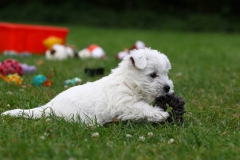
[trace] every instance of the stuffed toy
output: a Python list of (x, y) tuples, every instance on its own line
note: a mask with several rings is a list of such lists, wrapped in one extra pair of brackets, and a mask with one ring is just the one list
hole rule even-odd
[(64, 60), (70, 57), (71, 57), (71, 58), (75, 56), (75, 53), (76, 51), (74, 47), (62, 45), (60, 44), (57, 44), (53, 45), (51, 49), (46, 50), (45, 54), (46, 58), (46, 59), (51, 60)]
[(86, 48), (83, 49), (78, 52), (78, 56), (82, 59), (89, 58), (96, 58), (103, 59), (105, 58), (105, 54), (104, 50), (98, 45), (96, 44), (92, 44), (90, 45)]

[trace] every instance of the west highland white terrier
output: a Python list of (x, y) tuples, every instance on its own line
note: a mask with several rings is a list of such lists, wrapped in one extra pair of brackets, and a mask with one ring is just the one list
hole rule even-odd
[(5, 115), (16, 116), (21, 116), (29, 118), (40, 118), (43, 116), (49, 116), (53, 113), (57, 116), (63, 117), (67, 120), (71, 120), (80, 121), (88, 124), (96, 122), (102, 125), (117, 119), (122, 121), (129, 120), (135, 121), (144, 120), (151, 122), (160, 122), (166, 120), (170, 114), (159, 107), (150, 105), (156, 98), (173, 93), (173, 82), (168, 78), (168, 73), (171, 68), (171, 65), (166, 55), (161, 53), (156, 50), (145, 48), (146, 49), (133, 50), (119, 63), (118, 67), (112, 70), (111, 74), (94, 82), (90, 82), (70, 88), (62, 92), (45, 105), (31, 109), (16, 109), (7, 111), (1, 114)]

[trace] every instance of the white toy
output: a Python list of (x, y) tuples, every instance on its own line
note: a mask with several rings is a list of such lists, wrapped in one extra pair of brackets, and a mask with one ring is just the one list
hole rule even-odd
[(75, 51), (72, 47), (59, 44), (54, 44), (56, 45), (53, 45), (51, 49), (46, 50), (45, 54), (46, 58), (46, 59), (51, 60), (64, 60), (70, 57), (72, 57), (70, 58), (74, 57)]
[(104, 59), (105, 57), (105, 53), (103, 49), (98, 45), (97, 44), (93, 44), (89, 46), (88, 47), (83, 49), (78, 52), (78, 56), (83, 59), (88, 58), (97, 58)]

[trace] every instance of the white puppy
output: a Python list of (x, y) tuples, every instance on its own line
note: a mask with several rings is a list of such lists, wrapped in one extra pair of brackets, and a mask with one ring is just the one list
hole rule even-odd
[(168, 72), (171, 68), (171, 64), (166, 56), (158, 51), (147, 48), (144, 49), (134, 50), (126, 57), (122, 61), (116, 69), (114, 69), (110, 75), (94, 82), (90, 82), (83, 85), (76, 86), (62, 92), (45, 105), (31, 109), (17, 109), (4, 112), (3, 115), (22, 116), (32, 118), (41, 118), (41, 116), (49, 116), (53, 111), (56, 116), (64, 117), (67, 120), (79, 120), (86, 123), (92, 123), (95, 119), (100, 125), (113, 121), (114, 117), (122, 121), (127, 120), (131, 120), (135, 121), (140, 120), (147, 120), (151, 122), (160, 122), (165, 120), (168, 118), (169, 114), (158, 107), (154, 107), (149, 104), (155, 100), (156, 96), (157, 97), (173, 93), (173, 83), (168, 77)]

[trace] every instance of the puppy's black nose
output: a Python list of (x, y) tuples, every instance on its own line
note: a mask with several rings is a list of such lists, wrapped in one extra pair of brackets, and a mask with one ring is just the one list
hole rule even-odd
[(170, 89), (171, 88), (167, 85), (164, 86), (164, 90), (167, 94), (168, 93)]

